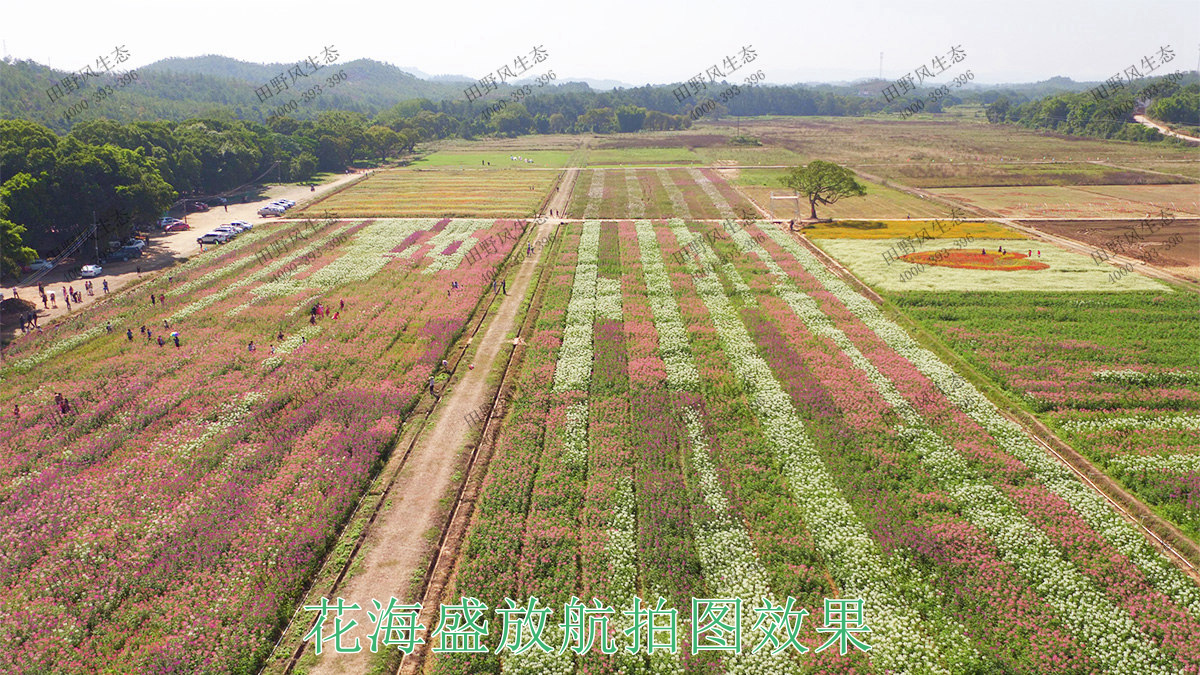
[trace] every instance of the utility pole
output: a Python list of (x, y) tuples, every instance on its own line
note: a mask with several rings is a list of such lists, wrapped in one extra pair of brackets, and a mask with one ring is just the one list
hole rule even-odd
[(883, 52), (880, 52), (879, 79), (883, 80)]

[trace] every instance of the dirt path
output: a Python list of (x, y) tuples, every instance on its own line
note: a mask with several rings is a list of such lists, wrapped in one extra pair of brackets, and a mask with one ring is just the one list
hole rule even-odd
[(1162, 134), (1175, 137), (1196, 143), (1200, 143), (1200, 138), (1187, 135), (1176, 132), (1143, 115), (1135, 115), (1134, 120), (1145, 126), (1156, 129)]
[[(94, 279), (94, 297), (85, 296), (82, 304), (72, 304), (72, 310), (68, 312), (60, 290), (66, 285), (82, 291), (83, 279), (71, 281), (64, 276), (66, 271), (53, 270), (42, 280), (48, 291), (55, 290), (57, 307), (42, 308), (36, 282), (30, 286), (17, 286), (20, 297), (38, 304), (38, 322), (44, 329), (55, 318), (74, 314), (104, 299), (103, 282), (108, 281), (110, 295), (143, 276), (172, 265), (181, 257), (189, 257), (200, 254), (200, 248), (196, 241), (198, 236), (218, 225), (238, 220), (250, 222), (256, 228), (274, 228), (276, 220), (258, 217), (257, 210), (273, 199), (288, 198), (300, 204), (314, 197), (320, 196), (358, 177), (358, 173), (340, 176), (320, 186), (314, 191), (302, 186), (276, 186), (268, 189), (265, 199), (256, 202), (229, 205), (228, 209), (215, 208), (207, 212), (188, 214), (186, 220), (192, 229), (183, 231), (152, 234), (142, 257), (125, 262), (105, 264), (102, 274)], [(9, 326), (4, 326), (6, 340), (21, 334)], [(5, 298), (12, 297), (13, 287), (0, 288)], [(84, 245), (84, 256), (90, 260), (90, 242)]]
[[(479, 343), (471, 362), (474, 366), (439, 401), (435, 419), (418, 440), (391, 489), (391, 501), (381, 509), (355, 566), (358, 571), (336, 592), (338, 596), (373, 612), (372, 598), (386, 605), (390, 596), (403, 600), (409, 595), (414, 572), (426, 565), (432, 550), (430, 534), (446, 527), (447, 508), (442, 499), (451, 491), (471, 428), (464, 417), (491, 402), (488, 378), (516, 322), (516, 316), (536, 270), (544, 247), (538, 247), (507, 278), (508, 294), (484, 332), (471, 340)], [(329, 650), (323, 653), (310, 672), (318, 675), (365, 673), (372, 656), (367, 647), (372, 625), (362, 613), (359, 625), (345, 634), (344, 644), (351, 644), (357, 636), (363, 649), (358, 653), (339, 654)], [(565, 210), (576, 169), (568, 169), (562, 185), (566, 188), (552, 194), (544, 210)], [(535, 241), (551, 235), (560, 220), (544, 219), (528, 240)], [(312, 621), (311, 613), (300, 620)], [(446, 548), (457, 544), (447, 541)]]

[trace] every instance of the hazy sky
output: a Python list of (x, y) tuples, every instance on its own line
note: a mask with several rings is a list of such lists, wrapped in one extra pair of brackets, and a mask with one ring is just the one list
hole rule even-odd
[(526, 75), (553, 70), (560, 80), (586, 77), (619, 80), (634, 84), (674, 82), (687, 79), (751, 45), (759, 58), (753, 63), (772, 82), (849, 80), (878, 75), (883, 51), (883, 76), (893, 80), (960, 45), (968, 58), (934, 81), (943, 82), (969, 68), (978, 82), (1035, 81), (1062, 74), (1077, 80), (1103, 80), (1170, 45), (1176, 57), (1166, 69), (1196, 69), (1200, 58), (1200, 3), (1195, 0), (1020, 0), (775, 2), (618, 0), (544, 3), (492, 2), (270, 2), (215, 0), (208, 2), (81, 1), (3, 2), (0, 8), (0, 33), (7, 55), (75, 71), (124, 45), (131, 59), (122, 66), (135, 68), (165, 57), (218, 54), (253, 62), (296, 62), (334, 45), (343, 61), (366, 57), (435, 74), (463, 74), (477, 79), (542, 45), (550, 57)]

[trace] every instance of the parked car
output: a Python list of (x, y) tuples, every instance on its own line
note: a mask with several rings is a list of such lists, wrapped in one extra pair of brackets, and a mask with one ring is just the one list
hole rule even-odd
[(146, 242), (144, 240), (136, 238), (131, 238), (123, 245), (126, 247), (134, 247), (140, 250), (146, 246)]
[(50, 262), (43, 259), (36, 259), (30, 263), (29, 263), (27, 267), (29, 271), (39, 271), (51, 269), (55, 266)]
[(275, 216), (281, 216), (285, 210), (279, 207), (266, 206), (259, 209), (257, 213), (260, 217)]
[(164, 229), (172, 224), (185, 222), (181, 220), (173, 217), (165, 217), (160, 219), (157, 224), (160, 229)]
[(210, 232), (203, 235), (197, 239), (197, 242), (201, 244), (222, 244), (229, 240), (229, 238), (227, 234), (215, 232)]
[(123, 246), (108, 256), (107, 260), (111, 262), (123, 262), (141, 256), (142, 252), (141, 248), (130, 246)]
[(164, 231), (169, 232), (190, 230), (190, 225), (181, 221), (174, 223), (170, 224), (164, 227)]
[(185, 210), (188, 212), (205, 212), (211, 209), (208, 204), (198, 201), (185, 202)]
[(253, 225), (251, 223), (244, 221), (232, 221), (231, 225), (239, 226), (246, 230), (250, 230), (253, 229)]
[(103, 272), (102, 267), (98, 265), (85, 265), (81, 267), (80, 276), (86, 278), (97, 277)]

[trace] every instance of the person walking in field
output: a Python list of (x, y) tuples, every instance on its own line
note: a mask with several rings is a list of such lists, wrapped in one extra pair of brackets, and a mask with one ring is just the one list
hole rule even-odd
[(131, 329), (127, 329), (127, 337), (128, 341), (132, 342), (133, 340), (133, 336), (132, 331)]
[(103, 280), (102, 283), (103, 292), (108, 295), (109, 290), (109, 286), (107, 280)]
[(179, 337), (176, 333), (176, 335), (173, 335), (174, 345), (175, 343), (176, 348), (180, 348), (181, 346)]
[(53, 308), (57, 308), (55, 293), (54, 291), (51, 291), (49, 295), (50, 295), (50, 301)]
[(158, 336), (157, 341), (158, 345), (160, 348), (164, 346), (165, 342), (162, 336)]
[(156, 304), (156, 298), (154, 294), (150, 294), (150, 298), (152, 306)]

